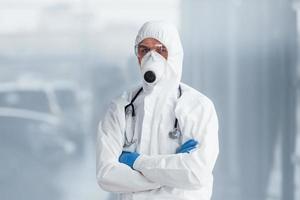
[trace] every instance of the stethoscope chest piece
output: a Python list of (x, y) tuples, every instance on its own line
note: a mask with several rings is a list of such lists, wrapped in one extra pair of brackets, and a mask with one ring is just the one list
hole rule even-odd
[(174, 128), (173, 130), (169, 132), (169, 137), (172, 139), (176, 139), (180, 138), (181, 134), (181, 132), (178, 128)]
[(127, 110), (126, 108), (125, 114), (128, 115), (132, 115), (132, 111), (133, 111), (131, 107), (130, 106)]
[(132, 145), (137, 143), (137, 139), (133, 139), (132, 137), (131, 141), (128, 141), (127, 137), (125, 140), (125, 143), (123, 147), (126, 148), (131, 147), (129, 146), (133, 146)]

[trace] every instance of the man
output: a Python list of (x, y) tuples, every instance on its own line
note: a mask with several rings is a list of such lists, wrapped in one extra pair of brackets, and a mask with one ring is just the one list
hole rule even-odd
[(212, 172), (219, 152), (218, 135), (218, 119), (212, 102), (204, 95), (185, 84), (180, 82), (182, 69), (183, 51), (180, 39), (176, 28), (170, 24), (162, 21), (151, 21), (144, 24), (136, 37), (135, 48), (143, 80), (142, 86), (125, 93), (120, 97), (112, 101), (104, 118), (99, 124), (97, 139), (97, 182), (104, 190), (119, 193), (119, 199), (125, 200), (161, 200), (166, 199), (179, 200), (207, 200), (211, 198), (213, 182), (213, 176)]

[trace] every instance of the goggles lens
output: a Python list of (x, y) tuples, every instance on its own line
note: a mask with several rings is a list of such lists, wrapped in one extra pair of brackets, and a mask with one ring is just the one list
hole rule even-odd
[(168, 54), (167, 49), (164, 45), (160, 44), (156, 44), (155, 46), (151, 48), (146, 46), (142, 44), (139, 44), (135, 46), (135, 53), (137, 57), (141, 58), (149, 52), (149, 51), (154, 50), (161, 55), (166, 58)]

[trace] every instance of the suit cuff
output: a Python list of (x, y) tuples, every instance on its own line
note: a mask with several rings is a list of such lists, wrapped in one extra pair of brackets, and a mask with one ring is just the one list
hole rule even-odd
[(144, 155), (140, 155), (135, 161), (133, 165), (133, 169), (141, 172), (144, 167), (145, 163), (145, 160), (146, 162), (148, 156)]

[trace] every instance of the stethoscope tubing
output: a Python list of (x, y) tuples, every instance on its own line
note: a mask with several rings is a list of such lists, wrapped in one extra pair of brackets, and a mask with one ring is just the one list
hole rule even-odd
[[(132, 110), (131, 114), (133, 119), (136, 116), (134, 104), (133, 104), (136, 99), (143, 90), (143, 87), (141, 87), (132, 99), (130, 103), (126, 105), (124, 109), (125, 109), (125, 115), (127, 115), (127, 110), (130, 106)], [(169, 133), (169, 137), (173, 139), (177, 139), (178, 137), (180, 140), (182, 136), (180, 131), (179, 131), (178, 125), (178, 120), (179, 119), (175, 118), (174, 127), (173, 131), (170, 131)], [(133, 134), (131, 141), (128, 141), (128, 138), (125, 130), (125, 145), (123, 146), (127, 147), (130, 146), (135, 143), (134, 138), (133, 140), (134, 136)], [(178, 89), (179, 91), (179, 99), (182, 95), (182, 90), (180, 84)], [(180, 132), (179, 133), (179, 135), (175, 133), (178, 131)]]

